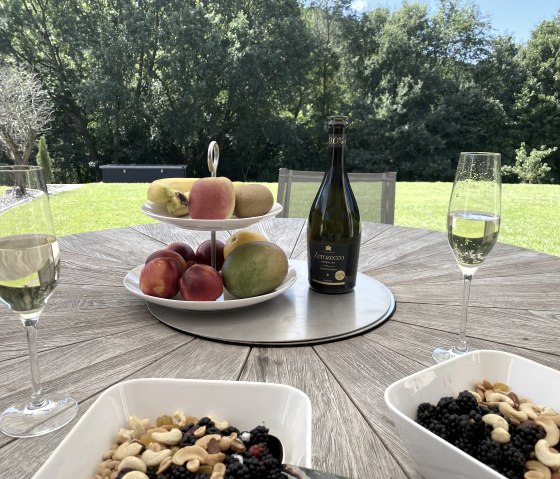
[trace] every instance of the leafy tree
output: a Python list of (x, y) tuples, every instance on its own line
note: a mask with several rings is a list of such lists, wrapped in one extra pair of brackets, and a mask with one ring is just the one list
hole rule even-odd
[(532, 149), (529, 154), (523, 141), (520, 146), (516, 151), (516, 161), (514, 166), (504, 165), (502, 168), (502, 174), (516, 174), (521, 183), (542, 183), (546, 178), (551, 169), (543, 160), (558, 149), (557, 147), (547, 148), (543, 145), (538, 149)]
[[(543, 21), (533, 32), (527, 44), (520, 52), (521, 60), (527, 75), (526, 79), (520, 92), (517, 96), (516, 106), (519, 126), (524, 135), (524, 140), (530, 146), (558, 144), (560, 123), (560, 12), (555, 18), (549, 21)], [(553, 179), (560, 180), (560, 151), (555, 151), (550, 154), (548, 161)]]
[(15, 66), (5, 65), (0, 67), (0, 144), (9, 154), (16, 165), (26, 165), (34, 147), (37, 134), (47, 129), (52, 113), (52, 108), (47, 94), (37, 76), (22, 66)]

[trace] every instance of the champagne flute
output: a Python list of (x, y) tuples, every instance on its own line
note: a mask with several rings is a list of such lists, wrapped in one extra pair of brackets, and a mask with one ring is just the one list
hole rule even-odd
[(0, 432), (15, 437), (33, 437), (56, 430), (68, 423), (77, 414), (77, 403), (70, 395), (52, 394), (47, 396), (43, 393), (40, 376), (36, 338), (39, 317), (48, 299), (57, 285), (60, 260), (59, 249), (54, 229), (46, 186), (41, 168), (36, 166), (0, 166), (0, 301), (18, 316), (26, 330), (30, 360), (32, 393), (30, 400), (9, 406), (0, 416)]
[(501, 156), (497, 153), (475, 152), (461, 152), (449, 204), (447, 219), (448, 240), (464, 279), (463, 301), (458, 343), (452, 347), (437, 347), (431, 355), (437, 363), (459, 356), (469, 351), (466, 338), (467, 311), (471, 281), (474, 274), (496, 242), (500, 226), (501, 202)]

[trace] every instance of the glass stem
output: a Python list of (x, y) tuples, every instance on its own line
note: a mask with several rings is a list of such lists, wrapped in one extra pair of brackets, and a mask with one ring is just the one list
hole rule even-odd
[(455, 348), (458, 352), (466, 352), (468, 348), (467, 346), (466, 331), (467, 322), (468, 306), (469, 299), (470, 289), (473, 273), (469, 272), (465, 272), (463, 275), (464, 282), (463, 295), (462, 310), (460, 326), (459, 337), (459, 341)]
[(32, 392), (31, 401), (28, 407), (31, 409), (35, 409), (44, 406), (46, 400), (42, 391), (37, 346), (37, 326), (40, 313), (40, 312), (21, 314), (21, 320), (26, 330), (28, 344), (31, 374), (31, 382)]

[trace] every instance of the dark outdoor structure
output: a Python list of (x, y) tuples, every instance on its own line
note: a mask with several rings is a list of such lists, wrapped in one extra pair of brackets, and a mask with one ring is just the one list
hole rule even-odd
[(174, 177), (172, 178), (186, 177), (186, 166), (180, 165), (124, 165), (101, 165), (100, 168), (102, 172), (102, 181), (109, 183), (117, 182), (122, 183), (136, 183), (151, 182), (157, 179)]

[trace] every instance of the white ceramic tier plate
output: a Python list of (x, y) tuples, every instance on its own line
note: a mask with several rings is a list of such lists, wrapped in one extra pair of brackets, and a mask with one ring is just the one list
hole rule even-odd
[(144, 265), (140, 265), (129, 272), (124, 279), (124, 286), (132, 293), (150, 303), (156, 304), (174, 309), (182, 310), (203, 311), (213, 311), (226, 310), (250, 306), (267, 301), (281, 294), (292, 286), (296, 282), (297, 276), (295, 269), (290, 266), (285, 280), (277, 289), (270, 293), (249, 298), (245, 298), (239, 299), (232, 296), (228, 291), (224, 289), (224, 293), (215, 301), (187, 301), (180, 299), (179, 295), (174, 299), (168, 299), (151, 296), (145, 294), (140, 290), (139, 281), (140, 274)]
[(233, 217), (229, 219), (221, 220), (213, 220), (193, 219), (188, 216), (180, 217), (175, 217), (167, 213), (165, 205), (148, 202), (142, 205), (141, 210), (144, 214), (150, 217), (161, 222), (175, 225), (179, 227), (192, 230), (209, 231), (224, 231), (232, 229), (239, 229), (248, 227), (265, 219), (277, 216), (283, 209), (281, 204), (275, 202), (271, 209), (267, 214), (260, 216), (245, 218), (241, 218)]
[(258, 425), (264, 425), (283, 442), (286, 462), (305, 467), (311, 467), (311, 404), (308, 396), (298, 389), (289, 386), (271, 383), (182, 379), (161, 379), (149, 378), (124, 381), (109, 388), (101, 394), (48, 458), (32, 479), (89, 479), (93, 477), (104, 452), (109, 449), (119, 429), (126, 426), (130, 415), (149, 419), (154, 422), (158, 416), (181, 410), (190, 415), (201, 417), (208, 415), (225, 420), (242, 430), (249, 430)]

